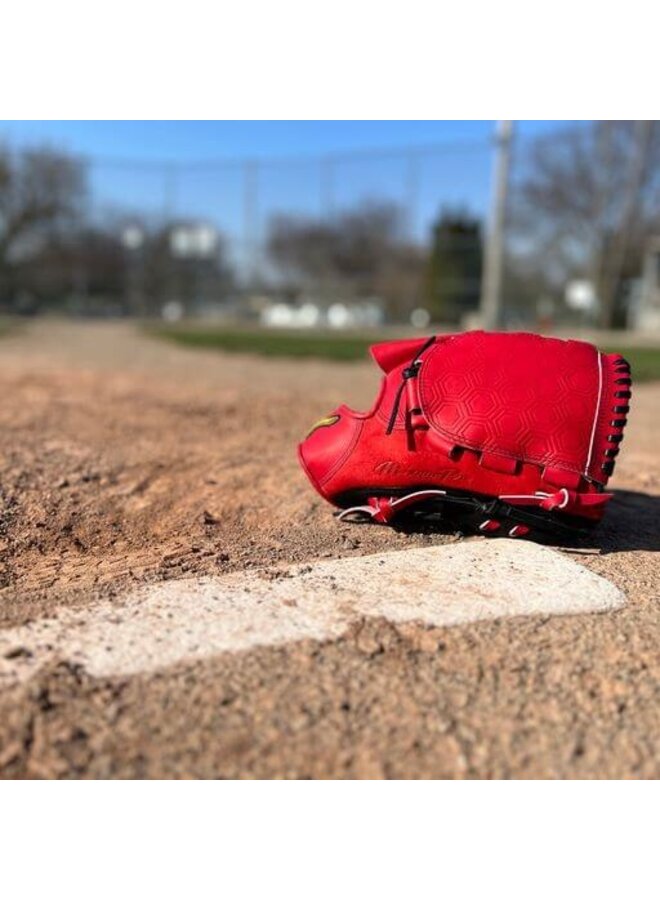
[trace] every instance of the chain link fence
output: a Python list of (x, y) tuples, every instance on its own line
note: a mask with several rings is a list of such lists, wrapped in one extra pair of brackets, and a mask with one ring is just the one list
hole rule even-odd
[[(5, 252), (0, 279), (0, 302), (8, 308), (56, 308), (80, 314), (257, 318), (270, 324), (376, 324), (385, 320), (469, 324), (478, 313), (491, 202), (496, 141), (485, 140), (274, 160), (242, 159), (179, 163), (102, 159), (77, 160), (83, 185), (74, 214), (42, 225)], [(648, 260), (649, 247), (657, 246), (659, 226), (660, 137), (656, 123), (585, 123), (532, 140), (513, 133), (508, 169), (498, 316), (503, 324), (519, 326), (561, 320), (630, 324), (645, 302), (644, 272), (655, 271)]]
[[(88, 160), (86, 166), (88, 188), (86, 217), (94, 231), (111, 236), (124, 250), (125, 308), (141, 314), (179, 308), (189, 314), (250, 315), (278, 301), (323, 311), (333, 304), (367, 308), (382, 318), (407, 318), (413, 310), (428, 307), (430, 313), (450, 316), (478, 302), (482, 246), (489, 190), (491, 147), (486, 141), (450, 145), (426, 146), (267, 161), (249, 160), (207, 161), (196, 164), (144, 163), (116, 160)], [(435, 238), (439, 263), (434, 265), (432, 246)]]

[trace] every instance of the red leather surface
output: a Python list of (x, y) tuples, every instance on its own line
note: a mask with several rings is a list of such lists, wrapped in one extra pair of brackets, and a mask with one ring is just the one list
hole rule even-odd
[(408, 339), (389, 341), (377, 344), (371, 346), (370, 351), (372, 356), (383, 372), (388, 373), (397, 366), (406, 363), (414, 357), (416, 352), (423, 347), (426, 342), (426, 338), (419, 339)]
[(475, 332), (456, 336), (432, 347), (426, 356), (419, 375), (419, 392), (422, 408), (431, 426), (460, 446), (520, 460), (583, 472), (587, 461), (599, 387), (598, 353), (593, 346), (582, 342), (556, 340), (529, 334), (497, 334)]

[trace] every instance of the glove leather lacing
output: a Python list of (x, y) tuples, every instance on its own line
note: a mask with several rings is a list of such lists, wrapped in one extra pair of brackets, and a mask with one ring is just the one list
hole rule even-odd
[(402, 373), (402, 380), (397, 390), (386, 431), (387, 436), (391, 434), (395, 425), (399, 409), (402, 394), (409, 379), (417, 377), (421, 364), (421, 355), (437, 340), (433, 335), (420, 349), (408, 367), (405, 368)]

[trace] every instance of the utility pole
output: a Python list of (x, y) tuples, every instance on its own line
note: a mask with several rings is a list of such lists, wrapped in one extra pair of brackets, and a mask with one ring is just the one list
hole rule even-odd
[(492, 330), (497, 328), (501, 323), (504, 244), (504, 235), (513, 124), (511, 120), (500, 120), (497, 125), (491, 208), (486, 238), (480, 306), (480, 317), (484, 328)]

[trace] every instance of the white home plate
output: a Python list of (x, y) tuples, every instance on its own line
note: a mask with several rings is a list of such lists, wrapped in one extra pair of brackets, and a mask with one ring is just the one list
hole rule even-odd
[(40, 620), (21, 627), (0, 631), (0, 684), (6, 685), (29, 678), (43, 663), (61, 658), (83, 665), (92, 675), (105, 676), (150, 671), (178, 663), (261, 646), (283, 644), (306, 638), (321, 640), (340, 636), (356, 618), (380, 616), (395, 622), (416, 621), (435, 626), (451, 626), (480, 620), (514, 616), (589, 613), (616, 609), (625, 603), (624, 595), (611, 583), (555, 551), (535, 544), (505, 540), (493, 540), (343, 559), (281, 569), (275, 573), (238, 573), (216, 578), (188, 579), (139, 588), (121, 601), (97, 603), (82, 610), (62, 610), (56, 618)]

